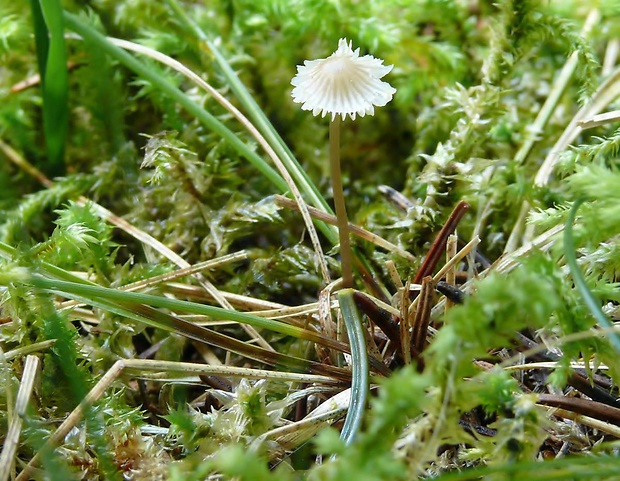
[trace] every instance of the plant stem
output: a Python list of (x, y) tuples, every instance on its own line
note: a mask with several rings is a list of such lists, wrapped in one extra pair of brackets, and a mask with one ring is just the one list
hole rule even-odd
[(578, 264), (576, 257), (576, 249), (573, 234), (573, 226), (577, 211), (585, 199), (580, 197), (574, 202), (567, 219), (564, 230), (564, 253), (566, 262), (573, 277), (574, 283), (577, 288), (590, 312), (601, 328), (609, 331), (609, 340), (618, 353), (620, 350), (620, 337), (617, 333), (613, 331), (614, 326), (602, 310), (600, 306), (600, 302), (591, 291)]
[(352, 287), (353, 283), (352, 260), (352, 255), (349, 234), (348, 220), (342, 184), (342, 180), (340, 164), (340, 117), (336, 116), (330, 123), (329, 133), (330, 147), (330, 165), (333, 195), (339, 236), (341, 260), (341, 266), (344, 288)]
[(344, 425), (341, 434), (341, 438), (348, 446), (354, 440), (360, 428), (366, 405), (369, 387), (369, 373), (368, 356), (363, 324), (358, 310), (354, 300), (354, 290), (346, 289), (338, 292), (339, 303), (346, 326), (351, 348), (352, 364), (352, 376), (350, 408), (346, 416)]

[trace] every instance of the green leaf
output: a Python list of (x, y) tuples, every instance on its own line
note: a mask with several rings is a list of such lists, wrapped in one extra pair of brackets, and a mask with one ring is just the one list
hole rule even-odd
[(357, 433), (360, 428), (366, 405), (366, 401), (369, 387), (369, 371), (367, 351), (363, 325), (353, 298), (353, 289), (339, 290), (338, 297), (341, 310), (351, 345), (352, 367), (353, 374), (352, 378), (350, 407), (347, 413), (341, 435), (346, 444), (350, 444), (355, 438)]
[(41, 78), (43, 99), (43, 120), (48, 159), (48, 171), (54, 175), (64, 174), (64, 152), (68, 127), (68, 105), (69, 79), (67, 65), (67, 56), (64, 38), (64, 25), (60, 0), (32, 0), (31, 4), (33, 16), (38, 63)]
[[(567, 264), (573, 276), (575, 284), (591, 314), (596, 320), (601, 328), (608, 329), (612, 329), (613, 325), (600, 308), (600, 303), (595, 297), (589, 288), (578, 264), (575, 253), (575, 248), (573, 236), (573, 225), (577, 211), (584, 200), (583, 198), (575, 201), (569, 213), (564, 230), (564, 252)], [(614, 332), (609, 332), (609, 339), (616, 351), (620, 352), (620, 336)]]

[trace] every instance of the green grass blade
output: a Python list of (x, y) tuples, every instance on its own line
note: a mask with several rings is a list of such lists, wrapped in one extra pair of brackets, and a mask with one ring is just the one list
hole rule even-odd
[(64, 173), (64, 152), (67, 135), (69, 114), (68, 109), (69, 79), (67, 64), (67, 56), (64, 38), (64, 24), (60, 0), (31, 1), (34, 22), (38, 61), (41, 79), (43, 99), (43, 116), (44, 130), (47, 152), (48, 171), (54, 175), (60, 175)]
[(223, 334), (192, 323), (178, 317), (143, 304), (118, 302), (95, 297), (76, 296), (72, 296), (74, 300), (115, 314), (140, 323), (180, 335), (198, 342), (203, 343), (276, 367), (289, 369), (298, 372), (307, 372), (324, 375), (346, 382), (350, 376), (346, 370), (277, 352), (269, 351), (259, 346), (253, 345)]
[[(84, 304), (89, 305), (150, 326), (178, 334), (193, 340), (231, 351), (248, 358), (274, 366), (290, 368), (300, 372), (309, 372), (329, 376), (344, 381), (350, 380), (350, 373), (346, 370), (316, 362), (276, 352), (270, 351), (203, 327), (139, 302), (128, 300), (111, 299), (113, 292), (123, 292), (101, 287), (108, 292), (108, 296), (80, 295), (60, 289), (64, 284), (100, 288), (95, 283), (79, 277), (56, 266), (43, 262), (40, 266), (46, 274), (53, 276), (55, 280), (44, 278), (49, 286), (58, 286), (59, 289), (45, 288), (59, 295), (65, 296)], [(25, 280), (28, 285), (29, 275), (8, 270), (0, 279), (0, 284), (6, 284)], [(18, 250), (0, 241), (0, 256), (11, 259), (19, 255)], [(348, 351), (346, 344), (337, 343), (333, 348)], [(228, 312), (235, 313), (217, 307), (224, 314)], [(322, 340), (333, 343), (330, 339), (322, 338)], [(313, 332), (301, 330), (311, 334)]]
[(197, 303), (147, 294), (128, 292), (110, 288), (73, 282), (51, 279), (38, 275), (25, 275), (20, 281), (27, 285), (54, 292), (70, 298), (77, 296), (82, 296), (86, 298), (98, 298), (115, 302), (141, 304), (206, 316), (219, 320), (224, 320), (248, 324), (256, 328), (269, 330), (293, 337), (307, 340), (340, 350), (347, 350), (344, 344), (325, 337), (312, 331), (269, 319), (264, 318), (245, 313)]
[[(300, 190), (308, 197), (310, 204), (328, 213), (333, 214), (327, 202), (292, 153), (255, 100), (224, 57), (202, 29), (186, 14), (176, 0), (166, 0), (166, 2), (174, 12), (182, 23), (185, 29), (207, 45), (229, 84), (233, 92), (247, 112), (254, 125), (267, 140), (279, 157), (299, 186)], [(333, 227), (322, 222), (316, 222), (323, 234), (334, 244), (338, 242), (337, 230)]]
[(353, 298), (353, 289), (346, 289), (338, 292), (339, 304), (346, 327), (351, 347), (352, 367), (351, 401), (340, 436), (346, 444), (350, 444), (354, 439), (361, 425), (366, 405), (366, 401), (369, 388), (369, 369), (366, 343), (363, 324)]
[[(613, 325), (600, 308), (600, 303), (596, 298), (589, 288), (578, 264), (575, 253), (576, 251), (573, 235), (573, 225), (578, 209), (585, 199), (579, 199), (574, 202), (572, 207), (569, 212), (564, 231), (564, 251), (566, 262), (571, 272), (576, 286), (589, 310), (601, 328), (608, 329), (612, 329)], [(620, 353), (620, 336), (614, 332), (609, 332), (609, 337), (610, 341), (616, 350)]]
[(108, 41), (104, 36), (81, 21), (74, 15), (64, 11), (64, 16), (67, 27), (106, 53), (142, 78), (148, 81), (156, 88), (162, 91), (182, 106), (205, 126), (225, 139), (236, 151), (253, 165), (272, 183), (281, 191), (288, 191), (288, 186), (279, 174), (264, 161), (259, 155), (254, 152), (233, 132), (212, 115), (192, 100), (163, 76), (155, 69), (143, 63), (126, 52)]
[(49, 48), (49, 40), (48, 31), (39, 0), (31, 0), (31, 10), (35, 39), (35, 44), (37, 56), (37, 60), (39, 71), (41, 78), (45, 78), (46, 67)]

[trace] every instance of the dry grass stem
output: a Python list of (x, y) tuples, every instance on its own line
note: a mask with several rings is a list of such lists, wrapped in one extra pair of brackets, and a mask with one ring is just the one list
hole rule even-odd
[[(137, 228), (122, 218), (117, 216), (107, 209), (84, 196), (79, 196), (77, 203), (83, 206), (89, 205), (101, 219), (109, 222), (156, 251), (182, 269), (192, 269), (191, 264), (162, 243), (143, 231)], [(0, 150), (13, 162), (48, 188), (54, 185), (46, 176), (13, 150), (6, 150), (7, 145), (0, 141)], [(234, 310), (233, 306), (222, 296), (217, 288), (200, 273), (195, 273), (194, 276), (205, 290), (225, 309)], [(242, 328), (264, 348), (273, 351), (273, 347), (263, 339), (256, 329), (251, 326), (241, 324)]]
[(56, 340), (54, 338), (49, 340), (43, 341), (35, 343), (4, 352), (4, 357), (6, 361), (9, 361), (19, 357), (25, 356), (33, 353), (45, 351), (55, 344)]
[(617, 63), (618, 55), (620, 51), (620, 40), (616, 38), (612, 38), (608, 43), (605, 52), (601, 74), (603, 78), (609, 76), (614, 69)]
[(82, 420), (87, 409), (99, 400), (124, 371), (169, 371), (190, 373), (198, 375), (213, 375), (240, 378), (265, 379), (276, 379), (280, 381), (301, 382), (334, 383), (334, 379), (324, 376), (282, 372), (226, 366), (214, 366), (181, 362), (163, 361), (143, 359), (128, 359), (118, 361), (113, 365), (50, 437), (46, 442), (44, 447), (36, 454), (18, 476), (15, 481), (25, 481), (29, 479), (32, 472), (40, 463), (40, 452), (46, 449), (52, 449), (60, 445), (65, 436)]
[[(458, 237), (453, 234), (448, 239), (446, 246), (446, 265), (450, 264), (450, 261), (456, 256), (457, 252), (457, 247)], [(446, 271), (445, 278), (447, 283), (452, 286), (456, 286), (456, 265), (452, 265), (451, 268)], [(450, 308), (454, 306), (454, 302), (446, 298), (446, 311)]]
[[(542, 361), (540, 362), (531, 362), (506, 366), (503, 369), (512, 371), (516, 370), (523, 371), (535, 369), (555, 369), (558, 365), (557, 361)], [(573, 369), (579, 369), (602, 370), (608, 370), (610, 367), (603, 364), (597, 364), (573, 361), (568, 364)]]
[[(349, 222), (349, 229), (350, 233), (362, 239), (372, 243), (384, 249), (412, 262), (416, 261), (415, 256), (401, 248), (377, 235)], [(309, 212), (312, 217), (328, 224), (336, 226), (338, 223), (336, 216), (324, 212), (311, 206), (307, 206)], [(282, 207), (298, 210), (298, 205), (292, 200), (280, 195), (275, 195), (276, 204)]]
[(162, 53), (144, 46), (135, 43), (113, 38), (108, 38), (109, 41), (124, 49), (134, 51), (154, 59), (172, 68), (185, 76), (207, 92), (239, 121), (258, 142), (273, 162), (289, 187), (301, 213), (317, 256), (322, 275), (326, 284), (331, 281), (326, 262), (317, 233), (300, 192), (292, 177), (272, 147), (258, 130), (235, 106), (200, 77), (181, 63)]
[(26, 416), (26, 412), (29, 400), (33, 390), (35, 380), (39, 369), (40, 361), (38, 357), (34, 355), (28, 355), (25, 360), (21, 382), (18, 391), (14, 409), (12, 411), (12, 416), (9, 416), (9, 425), (0, 456), (0, 481), (4, 481), (8, 480), (13, 468), (15, 454), (19, 443), (19, 439), (23, 422)]
[(615, 111), (607, 112), (602, 114), (594, 115), (593, 117), (579, 121), (578, 122), (578, 126), (583, 130), (593, 128), (611, 123), (618, 122), (620, 119), (620, 110), (613, 110)]
[(591, 417), (575, 413), (571, 411), (563, 409), (544, 406), (548, 409), (548, 414), (552, 416), (559, 417), (572, 420), (576, 423), (584, 425), (613, 436), (620, 439), (620, 427)]

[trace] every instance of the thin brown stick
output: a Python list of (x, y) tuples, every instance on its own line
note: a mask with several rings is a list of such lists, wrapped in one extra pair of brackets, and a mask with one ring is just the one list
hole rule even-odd
[(408, 365), (411, 361), (411, 334), (413, 330), (413, 323), (414, 313), (411, 309), (412, 305), (409, 294), (411, 283), (407, 280), (404, 288), (401, 292), (400, 313), (400, 320), (399, 324), (400, 332), (400, 342), (403, 362)]
[(430, 321), (432, 308), (434, 303), (435, 293), (434, 279), (430, 276), (426, 276), (422, 281), (422, 285), (413, 323), (413, 330), (410, 343), (410, 349), (412, 357), (416, 359), (418, 371), (422, 371), (424, 367), (424, 362), (422, 357), (422, 353), (426, 345), (427, 332)]
[[(41, 78), (39, 74), (35, 74), (25, 79), (18, 83), (13, 85), (10, 89), (10, 93), (13, 94), (19, 93), (28, 89), (32, 87), (38, 86), (41, 82)], [(81, 63), (68, 61), (67, 64), (67, 70), (71, 71), (82, 65)]]
[[(390, 252), (392, 252), (410, 261), (416, 261), (415, 256), (396, 245), (369, 231), (355, 224), (349, 222), (348, 226), (350, 233), (358, 237), (374, 244)], [(311, 217), (337, 227), (338, 223), (336, 216), (324, 212), (307, 204), (307, 209)], [(299, 211), (299, 207), (295, 201), (286, 197), (279, 195), (274, 195), (275, 203), (279, 206)]]
[(365, 294), (355, 290), (353, 297), (356, 304), (361, 311), (368, 316), (368, 318), (378, 326), (392, 343), (396, 346), (398, 351), (400, 351), (401, 339), (399, 325), (394, 319), (391, 313), (377, 305), (374, 301)]
[(468, 203), (460, 200), (453, 210), (444, 226), (442, 228), (437, 237), (431, 246), (428, 253), (416, 275), (412, 283), (419, 285), (424, 277), (431, 275), (445, 250), (448, 237), (453, 234), (459, 222), (470, 207)]
[(538, 398), (538, 402), (548, 406), (557, 407), (580, 414), (592, 417), (602, 421), (615, 424), (620, 426), (620, 409), (610, 406), (606, 404), (586, 399), (559, 395), (545, 394), (539, 394)]

